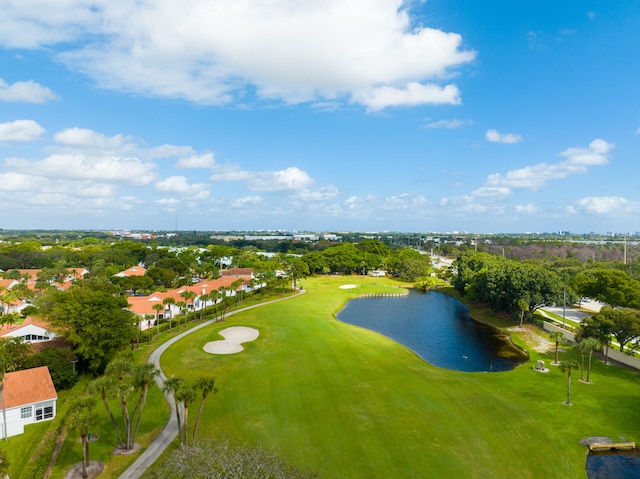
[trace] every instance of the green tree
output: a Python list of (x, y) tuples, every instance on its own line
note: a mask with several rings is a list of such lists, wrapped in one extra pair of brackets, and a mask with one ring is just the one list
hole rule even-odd
[(133, 372), (133, 385), (140, 391), (138, 400), (134, 408), (132, 415), (134, 419), (132, 422), (132, 427), (135, 421), (135, 427), (130, 435), (131, 437), (131, 446), (134, 446), (138, 433), (141, 419), (146, 401), (149, 387), (151, 383), (159, 373), (159, 372), (152, 363), (144, 363), (135, 366)]
[(578, 362), (574, 360), (567, 360), (560, 362), (559, 367), (561, 371), (567, 373), (567, 400), (562, 404), (569, 405), (573, 405), (571, 401), (570, 392), (571, 394), (571, 378), (572, 370), (579, 368)]
[(640, 308), (640, 282), (632, 279), (624, 272), (616, 269), (594, 268), (577, 274), (573, 282), (574, 286), (581, 296), (584, 296), (599, 300), (611, 306)]
[(189, 406), (196, 398), (196, 392), (193, 387), (184, 383), (175, 391), (174, 395), (177, 401), (183, 405), (183, 421), (182, 430), (178, 431), (182, 437), (181, 444), (188, 445), (188, 416)]
[(79, 433), (81, 438), (82, 448), (82, 478), (88, 478), (87, 469), (89, 465), (89, 443), (88, 436), (91, 428), (96, 425), (96, 417), (93, 412), (95, 401), (90, 397), (81, 397), (74, 400), (70, 406), (67, 420), (67, 424), (70, 429)]
[(179, 434), (178, 433), (180, 446), (182, 446), (183, 442), (182, 437), (182, 423), (180, 415), (179, 406), (179, 401), (176, 392), (180, 389), (184, 387), (184, 379), (178, 376), (174, 376), (164, 381), (163, 390), (164, 394), (170, 397), (166, 399), (172, 399), (174, 403), (175, 410), (177, 423)]
[(600, 312), (590, 317), (587, 317), (583, 319), (578, 329), (577, 334), (577, 339), (588, 338), (596, 338), (603, 348), (605, 359), (605, 365), (608, 361), (608, 351), (614, 324), (614, 323), (610, 316), (611, 309), (603, 307)]
[(593, 351), (600, 347), (600, 342), (595, 338), (586, 338), (581, 341), (584, 343), (584, 347), (588, 353), (588, 362), (586, 382), (589, 383), (590, 381), (590, 374), (591, 366)]
[(560, 342), (564, 340), (565, 338), (563, 333), (559, 331), (555, 331), (548, 334), (551, 340), (555, 343), (555, 357), (553, 365), (554, 364), (555, 365), (559, 364), (558, 359), (558, 354), (559, 346)]
[(201, 400), (199, 408), (194, 426), (193, 435), (192, 441), (195, 446), (196, 443), (197, 431), (204, 407), (205, 402), (207, 398), (210, 393), (217, 393), (217, 389), (215, 385), (215, 378), (208, 376), (202, 376), (197, 378), (195, 384), (195, 389), (201, 393)]
[(56, 390), (68, 389), (74, 386), (78, 380), (78, 376), (71, 361), (75, 359), (72, 350), (68, 348), (60, 348), (52, 347), (43, 349), (39, 352), (28, 356), (25, 361), (25, 368), (31, 368), (43, 366), (48, 367), (52, 380)]
[(169, 313), (169, 331), (171, 331), (172, 325), (172, 319), (173, 315), (171, 307), (177, 303), (173, 297), (165, 297), (163, 300), (163, 306), (168, 307)]
[(39, 308), (51, 323), (73, 346), (82, 367), (96, 375), (102, 372), (110, 360), (136, 337), (137, 332), (135, 315), (126, 309), (128, 306), (126, 298), (113, 295), (114, 287), (103, 278), (97, 278), (79, 282), (66, 291), (51, 290), (44, 295), (39, 302)]
[(110, 407), (108, 399), (115, 397), (115, 390), (117, 386), (117, 380), (112, 376), (105, 376), (107, 375), (96, 378), (90, 385), (90, 392), (99, 394), (114, 428), (118, 442), (118, 447), (124, 450), (124, 444), (121, 433), (114, 415)]

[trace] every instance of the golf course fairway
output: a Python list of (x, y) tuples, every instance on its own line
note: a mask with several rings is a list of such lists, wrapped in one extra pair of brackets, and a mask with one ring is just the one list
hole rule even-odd
[[(531, 366), (539, 359), (552, 363), (554, 351), (538, 352), (530, 349), (530, 361), (506, 373), (467, 373), (433, 367), (403, 346), (376, 333), (337, 321), (335, 314), (350, 297), (377, 292), (398, 293), (397, 283), (380, 278), (328, 276), (304, 279), (305, 295), (235, 314), (179, 341), (162, 356), (162, 368), (167, 376), (178, 375), (191, 382), (199, 376), (215, 376), (218, 393), (208, 398), (197, 435), (201, 438), (227, 439), (275, 450), (290, 463), (302, 468), (311, 468), (323, 478), (542, 478), (586, 478), (585, 465), (587, 448), (579, 444), (581, 438), (599, 435), (636, 441), (640, 423), (640, 374), (593, 359), (590, 384), (579, 382), (580, 372), (573, 371), (571, 397), (574, 406), (563, 406), (567, 390), (567, 375), (551, 365), (549, 374), (536, 373)], [(244, 343), (244, 350), (236, 354), (209, 354), (202, 349), (206, 343), (223, 339), (217, 332), (232, 326), (246, 326), (260, 331), (256, 340)], [(578, 353), (567, 347), (560, 359), (581, 359)], [(514, 340), (528, 350), (527, 344), (515, 333)], [(346, 283), (357, 285), (353, 288), (339, 288)]]

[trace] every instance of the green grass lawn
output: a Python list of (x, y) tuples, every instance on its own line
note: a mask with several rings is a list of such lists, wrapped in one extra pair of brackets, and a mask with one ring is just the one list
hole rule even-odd
[[(178, 374), (191, 381), (200, 375), (215, 375), (220, 392), (209, 399), (198, 435), (229, 439), (275, 449), (297, 466), (312, 468), (325, 478), (426, 478), (435, 477), (496, 478), (585, 477), (586, 448), (578, 443), (581, 438), (597, 435), (636, 440), (640, 417), (640, 377), (638, 373), (594, 362), (591, 373), (592, 385), (579, 382), (579, 370), (572, 375), (572, 407), (561, 405), (566, 397), (566, 376), (553, 366), (547, 375), (532, 370), (536, 360), (553, 361), (553, 352), (531, 353), (531, 360), (513, 371), (498, 373), (467, 373), (433, 368), (404, 347), (376, 333), (339, 322), (333, 316), (348, 299), (357, 295), (377, 291), (398, 292), (396, 288), (383, 286), (393, 282), (379, 278), (323, 277), (304, 280), (307, 293), (296, 298), (237, 314), (175, 344), (161, 359), (166, 375)], [(220, 338), (217, 331), (236, 324), (258, 328), (261, 337), (245, 345), (245, 352), (233, 355), (209, 355), (201, 349), (206, 342)], [(360, 286), (346, 291), (337, 287), (348, 282)], [(560, 357), (580, 359), (576, 352), (566, 351)], [(499, 326), (516, 325), (498, 317)]]

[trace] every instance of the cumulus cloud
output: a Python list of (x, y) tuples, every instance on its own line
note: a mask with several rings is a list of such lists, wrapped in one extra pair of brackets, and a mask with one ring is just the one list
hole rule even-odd
[(569, 213), (583, 213), (599, 215), (605, 215), (629, 213), (633, 211), (638, 211), (639, 205), (621, 197), (613, 196), (607, 196), (603, 197), (587, 197), (580, 199), (567, 209)]
[(455, 129), (459, 128), (463, 126), (472, 125), (474, 121), (470, 120), (456, 119), (452, 119), (450, 120), (441, 120), (430, 122), (424, 125), (424, 128), (433, 129)]
[(207, 185), (202, 183), (196, 183), (190, 184), (187, 178), (183, 176), (171, 176), (159, 182), (155, 185), (156, 190), (161, 192), (176, 193), (181, 195), (190, 196), (201, 199), (208, 197), (209, 193)]
[(537, 190), (547, 184), (550, 180), (561, 179), (577, 174), (586, 174), (591, 166), (604, 165), (609, 162), (608, 153), (614, 148), (613, 144), (601, 139), (596, 139), (590, 143), (588, 147), (569, 148), (559, 154), (566, 159), (556, 163), (543, 163), (509, 171), (505, 174), (497, 173), (489, 175), (484, 186), (480, 191), (488, 188), (497, 191), (502, 191), (506, 194), (510, 194), (513, 189), (522, 189)]
[(460, 93), (458, 89), (455, 85), (448, 85), (444, 87), (433, 84), (422, 84), (415, 82), (407, 84), (404, 88), (387, 86), (368, 89), (356, 92), (353, 97), (355, 102), (363, 104), (371, 111), (376, 111), (384, 109), (391, 106), (400, 107), (415, 106), (425, 104), (460, 104)]
[(199, 155), (192, 155), (188, 157), (179, 159), (176, 165), (179, 168), (183, 168), (190, 169), (194, 168), (205, 169), (211, 169), (216, 165), (213, 153), (206, 153)]
[(455, 86), (434, 84), (452, 76), (460, 66), (473, 61), (477, 53), (464, 48), (460, 34), (416, 25), (402, 0), (317, 0), (313, 2), (256, 0), (192, 0), (186, 5), (176, 0), (157, 0), (153, 2), (136, 2), (97, 0), (61, 0), (54, 5), (16, 0), (7, 0), (0, 9), (0, 44), (13, 48), (36, 48), (55, 45), (59, 53), (58, 58), (71, 68), (89, 75), (102, 87), (214, 105), (227, 103), (253, 92), (261, 99), (288, 102), (356, 102), (374, 110), (392, 106), (409, 106), (430, 103), (460, 103), (460, 93)]
[(38, 103), (44, 103), (50, 100), (54, 100), (58, 98), (50, 89), (41, 85), (33, 80), (23, 81), (18, 81), (9, 85), (0, 77), (0, 101), (9, 102)]
[(0, 142), (8, 143), (15, 142), (32, 142), (38, 140), (45, 130), (36, 122), (32, 120), (17, 120), (10, 122), (0, 123)]
[(529, 214), (535, 214), (539, 212), (539, 208), (535, 205), (532, 203), (527, 203), (529, 204), (520, 205), (516, 205), (515, 208), (516, 212), (520, 213)]
[(275, 171), (258, 172), (248, 178), (247, 185), (252, 190), (269, 192), (288, 191), (303, 190), (311, 186), (315, 181), (305, 172), (296, 167), (290, 167), (283, 170)]
[(509, 144), (513, 144), (518, 143), (522, 140), (522, 136), (517, 134), (509, 133), (501, 133), (493, 129), (491, 129), (486, 131), (485, 138), (490, 142), (495, 142)]
[(68, 154), (53, 154), (39, 161), (31, 161), (14, 158), (6, 159), (5, 164), (19, 172), (28, 173), (35, 171), (40, 175), (50, 178), (61, 178), (79, 180), (114, 181), (134, 185), (145, 185), (150, 183), (155, 175), (155, 164), (142, 162), (138, 158), (109, 156), (96, 158), (91, 156)]
[(127, 143), (127, 139), (124, 135), (120, 134), (109, 137), (103, 134), (87, 129), (74, 127), (57, 132), (54, 136), (54, 140), (58, 143), (65, 146), (92, 149), (97, 149), (102, 151), (107, 150), (120, 149)]

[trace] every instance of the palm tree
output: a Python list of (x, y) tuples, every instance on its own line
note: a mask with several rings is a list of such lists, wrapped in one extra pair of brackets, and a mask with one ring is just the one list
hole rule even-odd
[(167, 395), (172, 397), (174, 402), (178, 428), (179, 434), (179, 438), (180, 446), (182, 446), (182, 435), (181, 433), (182, 429), (177, 397), (175, 393), (182, 387), (184, 386), (184, 379), (178, 376), (174, 376), (164, 381), (163, 392)]
[(172, 297), (167, 297), (163, 299), (163, 305), (168, 306), (169, 314), (169, 331), (171, 331), (172, 327), (172, 321), (173, 313), (171, 307), (173, 305), (176, 303), (175, 299)]
[(211, 300), (211, 295), (206, 293), (202, 293), (199, 297), (200, 305), (201, 303), (200, 312), (200, 320), (201, 322), (204, 318), (204, 314), (206, 307), (206, 303)]
[(194, 427), (192, 442), (195, 446), (197, 431), (200, 420), (203, 410), (205, 401), (210, 392), (217, 393), (217, 389), (215, 386), (215, 378), (208, 376), (202, 376), (197, 378), (195, 384), (195, 389), (200, 391), (202, 395), (200, 404)]
[(153, 310), (156, 311), (156, 320), (157, 330), (159, 334), (159, 315), (160, 311), (164, 311), (165, 307), (163, 304), (156, 303), (158, 304), (154, 304), (152, 307)]
[(134, 379), (133, 377), (134, 386), (141, 389), (139, 398), (137, 403), (133, 410), (132, 417), (135, 418), (135, 428), (131, 437), (131, 446), (133, 447), (138, 433), (140, 421), (144, 408), (147, 397), (148, 388), (151, 382), (159, 373), (159, 372), (152, 363), (144, 363), (143, 364), (137, 365), (134, 370)]
[[(197, 297), (197, 294), (193, 291), (187, 290), (180, 292), (180, 296), (184, 299), (187, 304), (190, 302), (193, 304), (193, 300)], [(185, 329), (187, 324), (187, 319), (185, 315)]]
[(113, 391), (115, 386), (115, 382), (113, 377), (105, 375), (97, 378), (90, 384), (90, 393), (99, 393), (114, 428), (116, 432), (116, 436), (119, 443), (119, 448), (125, 448), (122, 440), (120, 431), (118, 427), (117, 422), (109, 406), (108, 399), (113, 396)]
[(584, 343), (589, 355), (588, 360), (587, 376), (586, 381), (588, 384), (590, 381), (590, 373), (592, 356), (593, 350), (601, 347), (600, 341), (596, 338), (585, 338), (582, 342)]
[(89, 442), (88, 437), (90, 429), (96, 425), (96, 417), (93, 413), (94, 401), (92, 397), (81, 397), (74, 400), (69, 409), (68, 424), (69, 428), (78, 432), (81, 436), (82, 448), (82, 478), (88, 478), (87, 467), (89, 464)]
[(567, 372), (568, 377), (567, 388), (567, 400), (562, 404), (567, 405), (572, 405), (570, 398), (571, 380), (571, 376), (572, 370), (578, 368), (579, 366), (578, 362), (574, 360), (567, 360), (560, 362), (559, 367), (562, 372)]
[(174, 395), (177, 401), (183, 403), (184, 418), (183, 431), (179, 431), (179, 435), (183, 435), (184, 439), (180, 441), (186, 446), (188, 445), (188, 408), (189, 404), (195, 400), (196, 396), (196, 392), (194, 388), (183, 383), (175, 392)]
[(580, 352), (581, 359), (580, 366), (580, 381), (584, 381), (584, 365), (585, 353), (587, 352), (587, 348), (583, 340), (575, 344), (574, 347), (576, 349)]
[(560, 342), (564, 339), (564, 335), (562, 332), (558, 331), (554, 331), (549, 334), (550, 339), (554, 342), (555, 342), (555, 359), (553, 363), (552, 364), (556, 365), (560, 364), (558, 362), (558, 350)]
[[(180, 332), (181, 316), (186, 314), (187, 310), (187, 303), (184, 301), (179, 301), (175, 304), (179, 307), (180, 315), (179, 317), (178, 315), (178, 332)], [(186, 325), (186, 321), (185, 319), (185, 323)]]

